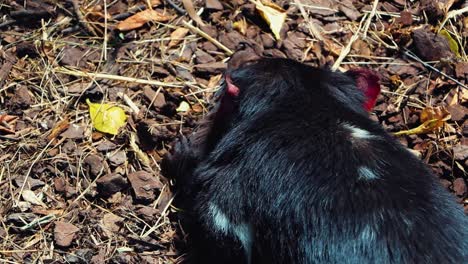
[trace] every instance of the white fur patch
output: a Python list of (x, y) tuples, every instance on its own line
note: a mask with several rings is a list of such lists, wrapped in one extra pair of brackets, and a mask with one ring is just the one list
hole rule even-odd
[(251, 261), (252, 250), (253, 240), (253, 233), (252, 226), (247, 223), (233, 224), (223, 212), (214, 204), (210, 204), (209, 209), (215, 229), (223, 234), (227, 235), (231, 234), (235, 236), (241, 243), (245, 251), (246, 257), (249, 264)]
[(358, 169), (359, 179), (367, 180), (371, 180), (378, 179), (379, 177), (379, 175), (375, 172), (374, 172), (369, 168), (365, 166), (360, 166)]
[(210, 206), (210, 213), (212, 216), (214, 225), (217, 230), (224, 234), (226, 234), (229, 232), (230, 228), (231, 225), (229, 220), (225, 214), (219, 210), (219, 209), (216, 205), (212, 204)]
[(245, 251), (246, 257), (248, 261), (248, 263), (251, 263), (252, 250), (253, 242), (253, 231), (251, 226), (252, 225), (243, 223), (244, 224), (236, 225), (233, 230), (235, 234), (242, 244)]
[(351, 125), (347, 123), (342, 123), (343, 127), (350, 131), (352, 136), (355, 138), (364, 139), (370, 139), (375, 137), (374, 135), (370, 134), (370, 132), (366, 130), (359, 128), (355, 126)]

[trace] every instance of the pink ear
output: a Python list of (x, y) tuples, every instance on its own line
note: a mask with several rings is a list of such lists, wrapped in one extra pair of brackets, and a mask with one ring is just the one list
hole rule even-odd
[(231, 96), (236, 97), (239, 95), (240, 91), (240, 89), (235, 85), (234, 85), (230, 76), (231, 75), (226, 75), (225, 78), (227, 86), (227, 90), (226, 93)]
[(363, 106), (367, 111), (371, 111), (375, 105), (377, 98), (380, 93), (381, 88), (379, 83), (380, 79), (377, 73), (371, 70), (363, 68), (353, 69), (346, 72), (351, 75), (355, 79), (357, 87), (362, 90), (366, 98)]

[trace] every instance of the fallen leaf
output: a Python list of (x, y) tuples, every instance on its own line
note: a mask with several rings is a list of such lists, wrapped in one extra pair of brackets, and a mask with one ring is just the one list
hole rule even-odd
[(16, 121), (18, 118), (19, 117), (15, 116), (4, 114), (0, 114), (0, 132), (8, 133), (9, 134), (13, 134), (15, 133), (14, 129), (14, 125)]
[(468, 100), (468, 89), (461, 89), (461, 95), (459, 96), (460, 98), (461, 103), (466, 103)]
[(439, 35), (443, 37), (448, 41), (450, 50), (458, 57), (460, 57), (459, 48), (457, 41), (455, 40), (447, 30), (443, 29), (439, 32)]
[(39, 205), (44, 207), (48, 207), (42, 202), (41, 198), (36, 195), (33, 191), (29, 190), (23, 190), (22, 195), (23, 199), (26, 201), (32, 203), (30, 204)]
[(247, 27), (247, 23), (245, 18), (242, 18), (242, 19), (233, 23), (233, 28), (239, 31), (241, 34), (246, 35)]
[(66, 116), (66, 118), (57, 123), (53, 129), (52, 129), (50, 134), (46, 137), (49, 141), (56, 138), (56, 137), (68, 128), (70, 124), (68, 119)]
[(135, 29), (141, 27), (148, 22), (152, 21), (159, 22), (164, 22), (170, 20), (171, 18), (170, 16), (166, 16), (155, 10), (149, 9), (142, 11), (135, 14), (120, 22), (116, 27), (119, 31), (127, 31)]
[(101, 132), (108, 133), (114, 135), (118, 134), (118, 130), (125, 125), (127, 116), (122, 108), (113, 105), (107, 104), (91, 103), (87, 98), (87, 103), (89, 107), (89, 110), (92, 122), (95, 129)]
[(445, 122), (451, 118), (450, 114), (445, 107), (426, 107), (421, 113), (420, 117), (421, 125), (415, 128), (407, 130), (400, 131), (395, 133), (396, 136), (405, 135), (419, 134), (423, 134), (431, 132), (443, 126), (444, 126)]
[(435, 119), (434, 119), (427, 121), (421, 125), (415, 128), (407, 130), (405, 130), (394, 133), (394, 135), (398, 136), (403, 135), (422, 134), (428, 133), (440, 127), (439, 124), (439, 120)]
[(63, 214), (64, 210), (65, 209), (45, 209), (34, 207), (33, 209), (32, 207), (32, 212), (36, 214), (44, 215), (52, 215), (50, 214), (56, 215), (58, 216)]
[(437, 119), (442, 121), (446, 121), (450, 119), (450, 114), (446, 107), (426, 107), (426, 108), (422, 110), (420, 117), (420, 122), (425, 122), (433, 119)]
[(33, 246), (34, 245), (40, 242), (45, 239), (42, 233), (37, 233), (32, 236), (33, 237), (28, 238), (28, 240), (26, 244), (24, 245), (22, 245), (24, 249), (26, 249)]
[(206, 4), (205, 5), (207, 9), (217, 10), (218, 11), (223, 10), (223, 5), (217, 0), (205, 0)]
[(187, 102), (183, 101), (182, 101), (179, 106), (176, 110), (178, 112), (186, 112), (190, 110), (190, 106)]
[(168, 45), (168, 49), (169, 48), (176, 46), (178, 44), (179, 44), (189, 31), (189, 29), (180, 27), (182, 28), (178, 28), (171, 33), (170, 37), (170, 41)]
[(286, 19), (286, 11), (279, 6), (273, 3), (262, 1), (263, 2), (257, 1), (255, 3), (256, 7), (263, 19), (267, 22), (275, 37), (278, 41), (280, 38), (280, 32), (283, 25)]

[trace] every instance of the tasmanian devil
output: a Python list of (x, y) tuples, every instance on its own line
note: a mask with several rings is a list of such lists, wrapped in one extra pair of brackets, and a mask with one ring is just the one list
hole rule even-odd
[(369, 71), (360, 70), (343, 73), (312, 67), (287, 59), (263, 59), (248, 62), (226, 72), (224, 84), (218, 95), (218, 103), (202, 126), (190, 136), (180, 141), (163, 163), (164, 173), (175, 178), (180, 194), (184, 196), (187, 212), (192, 221), (190, 232), (195, 253), (194, 262), (201, 263), (468, 263), (468, 222), (461, 208), (450, 194), (440, 186), (437, 179), (424, 164), (403, 147), (378, 124), (370, 119), (367, 111), (373, 107), (379, 89), (377, 77)]

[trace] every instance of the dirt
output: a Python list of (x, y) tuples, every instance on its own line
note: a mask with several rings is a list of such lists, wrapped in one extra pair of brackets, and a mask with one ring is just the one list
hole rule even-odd
[[(277, 39), (267, 23), (260, 15), (253, 1), (241, 0), (224, 1), (132, 0), (105, 1), (75, 0), (60, 1), (50, 0), (2, 0), (0, 4), (0, 224), (0, 260), (12, 263), (182, 263), (187, 257), (186, 234), (179, 224), (176, 207), (171, 205), (176, 191), (171, 188), (173, 181), (160, 174), (160, 162), (178, 136), (189, 133), (210, 108), (211, 99), (219, 84), (229, 56), (242, 42), (257, 43), (264, 55), (290, 58), (317, 66), (329, 66), (342, 71), (358, 67), (369, 67), (381, 75), (382, 92), (371, 116), (433, 169), (443, 186), (452, 192), (468, 214), (467, 172), (468, 140), (467, 102), (468, 98), (468, 59), (467, 54), (468, 18), (464, 15), (468, 2), (435, 0), (421, 1), (377, 0), (376, 12), (372, 12), (374, 1), (332, 0), (273, 1), (287, 13)], [(126, 116), (125, 124), (115, 135), (99, 132), (93, 125), (86, 101), (116, 105), (123, 109)]]

